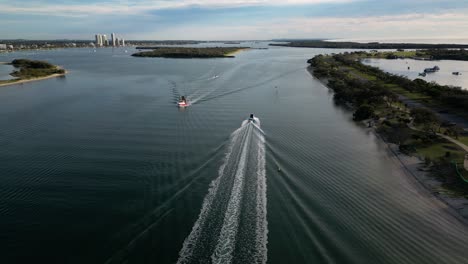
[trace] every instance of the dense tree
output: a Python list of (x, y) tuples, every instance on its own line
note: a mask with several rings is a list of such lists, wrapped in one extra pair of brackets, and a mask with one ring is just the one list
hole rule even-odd
[(374, 113), (374, 108), (371, 106), (366, 104), (362, 104), (364, 105), (359, 106), (355, 112), (354, 111), (353, 117), (355, 121), (359, 121), (367, 119), (372, 117)]
[(429, 132), (435, 133), (437, 132), (437, 128), (440, 127), (440, 121), (436, 114), (430, 110), (426, 108), (413, 108), (411, 111), (411, 116), (413, 117), (414, 121), (415, 124), (424, 126), (423, 127), (424, 131)]

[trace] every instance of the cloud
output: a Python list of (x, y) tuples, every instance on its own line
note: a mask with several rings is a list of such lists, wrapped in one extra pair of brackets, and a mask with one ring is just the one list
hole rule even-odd
[(17, 3), (0, 4), (0, 13), (17, 14), (64, 16), (81, 16), (103, 14), (101, 15), (123, 14), (131, 15), (140, 14), (153, 10), (157, 10), (181, 8), (193, 7), (208, 8), (227, 8), (257, 6), (275, 6), (298, 5), (310, 5), (330, 3), (346, 3), (360, 1), (362, 0), (188, 0), (170, 1), (166, 0), (152, 1), (145, 0), (143, 1), (109, 1), (97, 3), (83, 4), (62, 4), (42, 2), (32, 1), (24, 1)]
[[(72, 35), (76, 38), (89, 38), (96, 32), (110, 32), (117, 31), (128, 39), (238, 39), (305, 38), (409, 38), (461, 37), (468, 27), (468, 5), (457, 5), (453, 7), (445, 2), (455, 3), (455, 0), (445, 0), (443, 6), (440, 1), (428, 0), (396, 0), (385, 4), (376, 0), (178, 0), (137, 1), (119, 0), (111, 0), (96, 2), (92, 0), (38, 0), (4, 1), (0, 0), (0, 24), (10, 20), (8, 27), (0, 27), (0, 35), (6, 38), (41, 38), (41, 36), (55, 36), (55, 38), (68, 38)], [(420, 7), (417, 3), (426, 3)]]
[(428, 14), (416, 13), (400, 15), (384, 16), (352, 17), (339, 17), (291, 18), (264, 20), (248, 24), (237, 23), (233, 25), (179, 25), (166, 30), (161, 30), (147, 36), (148, 39), (188, 39), (213, 40), (260, 39), (287, 38), (377, 38), (393, 39), (404, 38), (460, 38), (460, 33), (468, 27), (468, 10), (463, 10), (437, 14)]

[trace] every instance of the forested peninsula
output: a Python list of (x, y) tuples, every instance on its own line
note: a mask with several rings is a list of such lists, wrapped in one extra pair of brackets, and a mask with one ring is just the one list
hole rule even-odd
[(421, 79), (411, 80), (405, 77), (388, 73), (374, 67), (365, 65), (359, 60), (371, 55), (365, 52), (349, 53), (326, 55), (319, 55), (307, 61), (314, 76), (326, 82), (327, 86), (334, 91), (334, 99), (336, 103), (350, 106), (354, 112), (354, 120), (364, 122), (370, 127), (375, 127), (378, 134), (388, 142), (397, 145), (402, 153), (419, 157), (423, 160), (431, 174), (440, 179), (448, 190), (459, 196), (468, 197), (468, 171), (464, 167), (464, 157), (467, 151), (468, 135), (463, 128), (442, 114), (448, 112), (468, 121), (468, 91), (455, 87), (440, 85), (433, 82), (427, 82)]

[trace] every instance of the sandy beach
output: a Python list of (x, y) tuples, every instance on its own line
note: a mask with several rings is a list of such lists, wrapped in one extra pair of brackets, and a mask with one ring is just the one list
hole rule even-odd
[(434, 208), (444, 211), (452, 215), (465, 224), (468, 225), (468, 198), (452, 196), (450, 192), (443, 187), (441, 182), (432, 176), (431, 177), (429, 169), (424, 164), (424, 162), (417, 157), (412, 156), (408, 156), (400, 152), (398, 146), (394, 144), (385, 142), (383, 138), (371, 127), (372, 132), (376, 135), (380, 142), (386, 146), (391, 161), (395, 166), (395, 173), (401, 176), (405, 176), (410, 184), (408, 187), (412, 188), (422, 194), (434, 199)]
[(0, 87), (12, 85), (23, 84), (25, 83), (39, 81), (64, 76), (68, 73), (68, 71), (64, 71), (66, 72), (62, 74), (53, 74), (48, 76), (35, 78), (27, 79), (18, 79), (18, 80), (6, 83), (0, 83)]
[(250, 48), (244, 48), (242, 49), (236, 50), (236, 51), (225, 54), (226, 57), (232, 57), (236, 54), (241, 52), (245, 50), (247, 50)]

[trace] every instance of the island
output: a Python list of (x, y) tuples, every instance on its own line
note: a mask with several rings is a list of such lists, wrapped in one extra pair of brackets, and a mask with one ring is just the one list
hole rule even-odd
[(44, 61), (33, 60), (23, 59), (15, 59), (10, 63), (15, 69), (10, 75), (17, 78), (9, 80), (0, 80), (0, 86), (4, 86), (9, 85), (34, 81), (63, 76), (67, 73), (65, 70), (57, 66)]
[[(144, 51), (133, 54), (131, 56), (140, 57), (150, 57), (173, 58), (235, 58), (234, 54), (249, 48), (243, 47), (205, 47), (201, 48), (187, 47), (152, 47), (153, 51)], [(149, 49), (148, 47), (145, 49)]]

